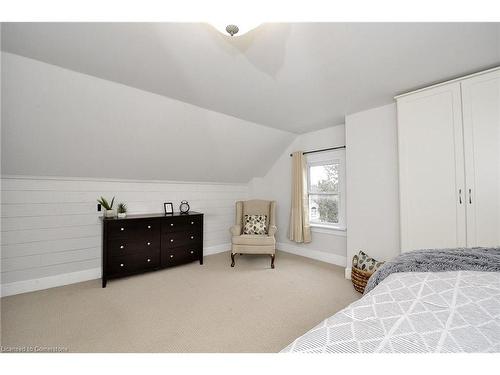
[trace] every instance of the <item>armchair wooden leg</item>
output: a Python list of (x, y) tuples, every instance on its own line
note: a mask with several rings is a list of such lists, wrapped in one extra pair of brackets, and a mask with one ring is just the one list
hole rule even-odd
[(232, 260), (231, 264), (231, 267), (234, 267), (235, 263), (235, 254), (233, 253), (231, 253), (231, 262)]
[(271, 268), (273, 269), (275, 268), (274, 264), (275, 258), (275, 254), (272, 254), (271, 257)]

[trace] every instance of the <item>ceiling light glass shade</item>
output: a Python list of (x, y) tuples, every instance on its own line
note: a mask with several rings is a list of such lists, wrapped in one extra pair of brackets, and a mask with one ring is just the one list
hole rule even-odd
[[(236, 37), (241, 36), (250, 31), (254, 29), (260, 25), (260, 22), (230, 22), (228, 23), (212, 23), (210, 24), (218, 30), (218, 31), (227, 36), (232, 36)], [(238, 28), (234, 28), (235, 25)]]

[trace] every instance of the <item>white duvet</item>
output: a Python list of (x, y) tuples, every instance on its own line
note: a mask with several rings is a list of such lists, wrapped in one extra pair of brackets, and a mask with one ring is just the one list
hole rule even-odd
[(287, 346), (282, 352), (327, 353), (353, 352), (357, 353), (372, 352), (500, 352), (500, 272), (460, 271), (443, 272), (394, 273), (381, 282), (377, 287), (360, 299), (326, 320)]

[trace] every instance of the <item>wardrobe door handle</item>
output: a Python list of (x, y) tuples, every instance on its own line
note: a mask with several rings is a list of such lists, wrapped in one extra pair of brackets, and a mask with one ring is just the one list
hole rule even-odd
[(468, 191), (469, 193), (469, 204), (472, 204), (471, 191), (470, 187)]
[(463, 190), (459, 189), (459, 203), (462, 204), (462, 191)]

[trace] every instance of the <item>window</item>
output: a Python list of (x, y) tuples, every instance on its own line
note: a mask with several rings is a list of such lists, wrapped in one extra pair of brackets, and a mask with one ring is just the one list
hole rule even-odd
[(324, 227), (341, 230), (345, 229), (345, 150), (335, 151), (307, 155), (309, 215), (310, 226)]

